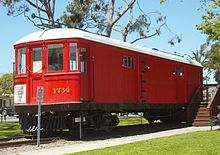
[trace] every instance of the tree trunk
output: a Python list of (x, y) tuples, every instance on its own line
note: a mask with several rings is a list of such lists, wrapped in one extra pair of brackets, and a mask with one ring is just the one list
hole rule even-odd
[(214, 77), (215, 77), (215, 81), (219, 84), (220, 84), (220, 71), (216, 71)]
[(111, 0), (110, 4), (109, 13), (109, 17), (107, 26), (106, 31), (106, 36), (110, 38), (112, 30), (113, 25), (113, 21), (114, 11), (115, 0)]
[(124, 42), (127, 42), (128, 30), (126, 26), (125, 28), (124, 28), (120, 31), (122, 31), (122, 38)]

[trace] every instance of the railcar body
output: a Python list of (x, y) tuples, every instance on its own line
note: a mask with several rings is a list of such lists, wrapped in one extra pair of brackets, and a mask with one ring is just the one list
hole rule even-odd
[[(116, 117), (111, 115), (112, 112), (144, 112), (146, 118), (150, 121), (167, 116), (177, 117), (176, 115), (186, 116), (186, 108), (196, 89), (202, 86), (202, 66), (198, 62), (174, 55), (161, 52), (157, 50), (149, 49), (82, 31), (74, 29), (52, 29), (50, 30), (33, 33), (21, 39), (14, 44), (15, 52), (16, 69), (15, 84), (15, 93), (14, 97), (16, 111), (20, 114), (20, 122), (24, 131), (33, 128), (36, 124), (37, 103), (36, 99), (37, 91), (37, 86), (43, 86), (45, 91), (44, 100), (42, 107), (42, 115), (43, 129), (48, 130), (68, 128), (71, 129), (77, 126), (74, 119), (83, 114), (86, 119), (86, 126), (98, 128), (108, 126), (116, 125), (118, 121)], [(202, 99), (202, 93), (201, 89), (198, 98)], [(57, 123), (48, 123), (50, 122), (59, 122)]]

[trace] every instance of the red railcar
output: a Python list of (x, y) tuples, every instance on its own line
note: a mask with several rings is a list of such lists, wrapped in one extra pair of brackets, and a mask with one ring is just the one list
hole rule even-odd
[[(116, 117), (111, 114), (113, 112), (144, 112), (146, 118), (151, 122), (158, 118), (166, 120), (168, 115), (176, 118), (179, 116), (184, 117), (186, 114), (186, 109), (196, 89), (202, 88), (202, 66), (198, 62), (174, 55), (138, 46), (93, 34), (74, 29), (52, 29), (50, 30), (33, 33), (21, 39), (14, 45), (16, 56), (15, 96), (14, 97), (16, 110), (20, 115), (20, 122), (24, 131), (33, 128), (36, 124), (37, 103), (36, 98), (37, 90), (37, 86), (43, 86), (45, 92), (44, 101), (42, 105), (42, 125), (45, 130), (67, 128), (71, 129), (77, 126), (75, 122), (75, 118), (82, 114), (86, 119), (85, 126), (99, 128), (116, 125), (118, 121)], [(202, 93), (201, 89), (198, 97), (202, 100)]]

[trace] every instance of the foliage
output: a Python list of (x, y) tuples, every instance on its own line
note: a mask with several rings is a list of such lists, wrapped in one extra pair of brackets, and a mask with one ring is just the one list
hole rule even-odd
[(75, 153), (77, 155), (94, 155), (98, 154), (105, 155), (111, 155), (115, 154), (120, 155), (128, 155), (132, 154), (145, 155), (163, 155), (161, 154), (170, 155), (181, 155), (185, 154), (190, 155), (218, 155), (219, 153), (220, 147), (219, 143), (220, 139), (220, 131), (218, 130), (216, 131), (212, 131), (200, 132), (190, 133), (179, 135), (168, 137), (159, 138), (150, 140), (133, 143), (111, 147), (100, 149)]
[(206, 68), (207, 61), (205, 57), (206, 51), (206, 47), (207, 45), (206, 44), (202, 44), (200, 47), (200, 49), (195, 52), (193, 52), (193, 58), (194, 60), (199, 62), (200, 63)]
[(203, 33), (208, 35), (209, 39), (210, 40), (219, 41), (220, 39), (220, 28), (219, 30), (220, 24), (220, 1), (218, 0), (201, 0), (202, 4), (202, 10), (206, 11), (205, 12), (205, 13), (202, 17), (203, 22), (199, 25), (197, 25), (197, 29), (201, 31)]
[(23, 131), (21, 129), (21, 125), (20, 127), (19, 123), (0, 123), (0, 138), (4, 138), (16, 136), (23, 135)]
[(13, 94), (13, 74), (11, 73), (7, 73), (5, 74), (1, 77), (0, 78), (0, 94)]
[[(166, 17), (162, 16), (160, 12), (152, 12), (148, 14), (144, 12), (139, 4), (138, 0), (131, 0), (127, 1), (121, 0), (124, 4), (118, 3), (114, 0), (74, 0), (66, 6), (66, 10), (61, 18), (62, 21), (69, 27), (73, 27), (81, 29), (90, 31), (95, 29), (97, 34), (109, 37), (111, 37), (112, 31), (121, 33), (123, 41), (127, 41), (129, 35), (133, 33), (137, 34), (138, 37), (129, 42), (133, 43), (137, 41), (161, 34), (161, 27), (167, 27), (166, 22)], [(152, 20), (151, 16), (156, 17), (155, 21)], [(134, 16), (133, 10), (135, 9), (136, 14)], [(156, 27), (152, 28), (152, 26), (153, 25)]]
[(195, 52), (193, 52), (193, 56), (192, 58), (196, 61), (200, 63), (202, 63), (200, 64), (204, 67), (203, 71), (204, 69), (203, 80), (205, 82), (207, 82), (210, 78), (209, 76), (211, 72), (207, 65), (208, 61), (206, 53), (207, 51), (207, 43), (205, 43), (201, 45), (199, 50), (198, 50)]
[[(36, 26), (40, 28), (45, 28), (45, 27), (49, 28), (53, 28), (57, 26), (57, 25), (54, 24), (56, 23), (54, 20), (55, 8), (55, 4), (56, 0), (1, 0), (0, 2), (7, 10), (7, 15), (11, 16), (15, 16), (22, 15), (22, 14)], [(31, 8), (35, 10), (35, 13), (37, 13), (37, 16), (34, 14), (31, 15), (32, 18), (38, 18), (41, 24), (36, 24), (27, 14), (31, 9)], [(46, 20), (47, 24), (46, 22), (42, 20)]]
[(207, 61), (206, 66), (207, 67), (209, 71), (214, 71), (214, 76), (215, 80), (219, 85), (220, 83), (220, 45), (219, 43), (215, 43), (211, 45), (211, 49), (207, 51), (205, 56), (206, 56)]
[[(60, 18), (65, 21), (66, 25), (69, 27), (81, 28), (85, 26), (91, 27), (90, 26), (90, 24), (86, 25), (84, 24), (88, 21), (86, 21), (89, 17), (88, 18), (89, 12), (89, 10), (93, 1), (94, 0), (85, 0), (81, 1), (78, 0), (74, 1), (73, 1), (67, 5), (66, 10), (70, 15), (69, 15), (65, 12), (64, 11), (64, 15)], [(99, 20), (103, 20), (101, 19), (96, 19)], [(97, 7), (99, 7), (98, 4)]]
[(202, 17), (203, 22), (199, 25), (197, 25), (197, 29), (201, 31), (201, 33), (209, 35), (207, 41), (211, 49), (207, 51), (205, 56), (207, 60), (207, 66), (208, 70), (214, 72), (214, 75), (216, 82), (220, 83), (220, 53), (219, 49), (220, 45), (219, 46), (220, 36), (220, 28), (219, 30), (220, 24), (220, 1), (218, 0), (201, 0), (202, 7), (201, 8), (205, 13)]

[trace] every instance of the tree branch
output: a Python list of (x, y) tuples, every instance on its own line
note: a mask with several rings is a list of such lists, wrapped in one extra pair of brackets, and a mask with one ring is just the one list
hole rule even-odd
[(41, 29), (45, 29), (41, 27), (40, 27), (37, 25), (35, 23), (32, 19), (31, 21), (31, 18), (25, 14), (25, 10), (23, 13), (24, 13), (24, 17), (25, 17), (30, 21), (34, 24), (33, 25)]
[(36, 4), (37, 8), (36, 8), (38, 12), (38, 14), (40, 18), (39, 18), (42, 25), (43, 23), (43, 22), (41, 18), (41, 16), (40, 9), (38, 4), (38, 0), (36, 0)]
[(55, 0), (52, 0), (52, 14), (54, 17), (55, 7)]
[(41, 11), (46, 13), (46, 10), (43, 9), (38, 7), (38, 6), (29, 0), (26, 0), (29, 4), (35, 8), (39, 8), (40, 10)]
[(131, 42), (130, 43), (132, 44), (140, 40), (149, 38), (160, 34), (157, 32), (160, 31), (161, 27), (167, 24), (165, 23), (164, 23), (158, 28), (160, 29), (156, 30), (156, 32), (152, 34), (147, 36), (143, 36), (138, 38)]
[(131, 0), (131, 1), (125, 9), (119, 13), (117, 17), (114, 19), (113, 18), (112, 25), (113, 25), (127, 12), (132, 6), (133, 8), (133, 6), (136, 1), (137, 0)]
[(156, 31), (154, 34), (147, 36), (140, 37), (129, 43), (131, 43), (132, 44), (140, 40), (145, 39), (158, 35), (158, 33)]

